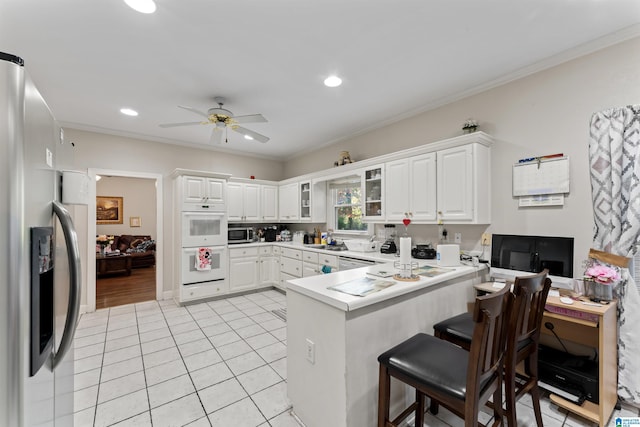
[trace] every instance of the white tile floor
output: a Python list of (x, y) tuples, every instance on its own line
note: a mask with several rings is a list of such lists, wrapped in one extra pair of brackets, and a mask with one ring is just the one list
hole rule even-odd
[[(297, 427), (301, 426), (291, 414), (286, 392), (286, 324), (270, 311), (285, 308), (285, 296), (274, 290), (261, 292), (178, 308), (172, 301), (154, 301), (105, 309), (82, 315), (75, 339), (75, 426), (146, 426)], [(558, 408), (545, 398), (542, 403), (544, 427), (576, 427), (593, 425)], [(427, 414), (425, 426), (462, 426), (463, 422), (442, 408), (437, 417)], [(535, 426), (530, 397), (525, 395), (518, 403), (518, 426)], [(613, 427), (615, 416), (638, 417), (637, 409), (625, 409), (615, 412), (609, 425)]]

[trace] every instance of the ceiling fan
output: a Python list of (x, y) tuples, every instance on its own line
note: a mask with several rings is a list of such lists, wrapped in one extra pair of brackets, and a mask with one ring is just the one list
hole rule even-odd
[[(220, 144), (222, 140), (222, 131), (230, 129), (243, 135), (250, 140), (256, 140), (263, 143), (267, 142), (269, 138), (261, 134), (237, 125), (239, 124), (268, 122), (261, 114), (256, 114), (239, 116), (235, 116), (231, 111), (224, 108), (225, 98), (221, 97), (215, 97), (214, 100), (219, 106), (211, 108), (206, 112), (187, 106), (177, 106), (187, 110), (206, 118), (204, 121), (173, 123), (160, 124), (159, 126), (164, 128), (173, 127), (197, 125), (207, 125), (211, 124), (215, 125), (211, 137), (210, 141), (215, 144)], [(225, 142), (229, 141), (225, 137)]]

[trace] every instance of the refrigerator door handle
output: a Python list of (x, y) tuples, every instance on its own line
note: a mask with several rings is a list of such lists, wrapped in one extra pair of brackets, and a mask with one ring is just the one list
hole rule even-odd
[(59, 202), (53, 201), (53, 210), (60, 222), (66, 242), (69, 267), (70, 284), (68, 310), (63, 333), (58, 351), (54, 354), (53, 365), (54, 369), (61, 363), (66, 353), (71, 346), (76, 329), (78, 318), (80, 305), (81, 285), (81, 270), (79, 250), (77, 235), (71, 216), (67, 209)]

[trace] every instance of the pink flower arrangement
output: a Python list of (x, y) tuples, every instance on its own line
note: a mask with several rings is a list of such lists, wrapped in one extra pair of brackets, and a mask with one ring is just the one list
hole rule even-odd
[(590, 278), (599, 283), (608, 285), (613, 283), (619, 281), (621, 277), (615, 269), (602, 265), (595, 265), (588, 268), (585, 272), (585, 277)]

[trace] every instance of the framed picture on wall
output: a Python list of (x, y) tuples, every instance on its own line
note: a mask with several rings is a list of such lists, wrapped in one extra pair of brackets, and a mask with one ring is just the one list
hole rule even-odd
[(140, 217), (136, 217), (130, 217), (130, 227), (140, 227), (141, 225), (141, 221)]
[(96, 219), (97, 224), (123, 224), (123, 197), (107, 196), (96, 196)]

